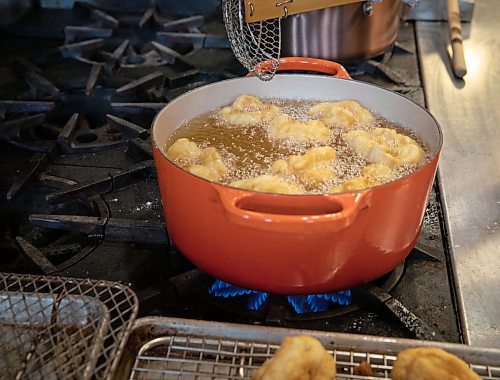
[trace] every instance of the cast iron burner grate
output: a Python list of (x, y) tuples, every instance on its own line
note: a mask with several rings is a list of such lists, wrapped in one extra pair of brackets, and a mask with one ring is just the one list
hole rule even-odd
[[(297, 314), (322, 312), (328, 310), (332, 305), (337, 304), (343, 306), (349, 305), (352, 299), (350, 290), (340, 291), (341, 292), (319, 294), (286, 296), (286, 299)], [(221, 280), (216, 280), (209, 289), (209, 294), (218, 297), (228, 298), (233, 297), (247, 297), (246, 304), (247, 308), (257, 311), (265, 307), (269, 299), (269, 293), (246, 289), (230, 284)]]

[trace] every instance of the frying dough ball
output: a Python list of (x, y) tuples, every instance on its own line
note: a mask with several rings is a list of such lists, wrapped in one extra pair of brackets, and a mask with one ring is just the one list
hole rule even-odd
[(336, 372), (335, 359), (323, 347), (317, 339), (306, 336), (295, 336), (293, 337), (285, 337), (282, 344), (273, 357), (265, 362), (252, 377), (253, 380), (330, 380), (335, 378)]
[(271, 193), (294, 194), (298, 194), (302, 193), (300, 187), (294, 183), (283, 179), (277, 176), (269, 175), (265, 174), (254, 178), (244, 179), (232, 182), (230, 186), (236, 187), (248, 190), (266, 192)]
[(423, 163), (425, 159), (425, 152), (414, 140), (391, 129), (385, 128), (377, 128), (368, 131), (360, 130), (356, 130), (345, 133), (343, 137), (349, 147), (354, 150), (369, 162), (382, 164), (392, 168), (404, 165), (419, 165)]
[(202, 164), (214, 170), (220, 176), (224, 176), (227, 172), (227, 167), (224, 163), (220, 154), (215, 147), (209, 147), (202, 150), (201, 156)]
[(386, 180), (390, 178), (392, 174), (392, 169), (387, 166), (380, 164), (370, 164), (362, 169), (361, 172), (362, 175), (371, 179), (382, 181)]
[(281, 112), (280, 108), (271, 104), (265, 104), (258, 97), (247, 95), (241, 95), (234, 101), (232, 105), (221, 109), (218, 114), (225, 121), (232, 125), (245, 126), (270, 121)]
[(348, 180), (339, 185), (335, 186), (330, 189), (330, 193), (346, 192), (351, 191), (356, 191), (379, 185), (382, 183), (365, 177), (359, 176), (361, 177), (356, 177)]
[(191, 173), (198, 176), (211, 181), (217, 181), (220, 177), (218, 173), (214, 169), (204, 165), (195, 164), (188, 166), (187, 170)]
[(195, 161), (200, 157), (202, 152), (196, 143), (192, 142), (186, 138), (181, 138), (176, 141), (168, 148), (167, 153), (168, 157), (175, 161)]
[(361, 106), (358, 102), (351, 100), (342, 100), (344, 101), (332, 102), (325, 102), (312, 106), (308, 111), (310, 115), (317, 117), (326, 124), (333, 127), (350, 128), (356, 125), (368, 125), (374, 121), (373, 115), (366, 109)]
[(294, 142), (327, 142), (330, 137), (329, 131), (325, 124), (318, 120), (311, 120), (304, 122), (294, 119), (286, 114), (281, 114), (272, 120), (269, 129), (269, 136), (274, 139), (283, 140), (288, 140)]
[(403, 350), (398, 354), (397, 359), (393, 365), (392, 376), (393, 380), (479, 380), (480, 378), (475, 372), (471, 370), (467, 364), (457, 357), (439, 348), (412, 348)]
[(187, 167), (188, 171), (192, 173), (208, 180), (216, 181), (218, 180), (227, 173), (227, 167), (222, 160), (222, 158), (216, 148), (209, 147), (202, 150), (199, 158), (201, 159), (202, 165), (194, 164)]
[(214, 181), (218, 180), (227, 173), (227, 167), (222, 160), (222, 158), (216, 148), (210, 147), (204, 149), (200, 149), (195, 142), (193, 142), (186, 138), (180, 138), (167, 150), (167, 156), (175, 161), (188, 162), (192, 162), (185, 168), (191, 173), (206, 179)]
[(323, 166), (336, 158), (336, 152), (332, 147), (326, 146), (324, 147), (319, 147), (308, 149), (304, 155), (293, 155), (289, 156), (287, 161), (283, 160), (277, 160), (272, 164), (271, 169), (275, 174), (289, 175), (291, 174), (296, 176), (302, 182), (308, 185), (314, 186), (326, 181), (334, 177), (335, 173), (332, 168)]

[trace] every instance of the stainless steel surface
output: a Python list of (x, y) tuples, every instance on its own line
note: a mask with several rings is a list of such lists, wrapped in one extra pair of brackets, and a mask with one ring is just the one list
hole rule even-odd
[[(405, 20), (428, 21), (446, 21), (448, 18), (446, 3), (447, 0), (420, 0), (417, 6), (413, 7), (408, 7), (404, 17)], [(475, 0), (460, 0), (459, 3), (461, 22), (470, 22), (472, 19), (474, 14)]]
[(383, 53), (393, 45), (397, 36), (402, 5), (401, 0), (385, 0), (379, 4), (374, 4), (371, 14), (365, 12), (364, 2), (328, 8), (290, 16), (282, 21), (282, 56), (299, 56), (320, 58), (344, 62), (359, 59), (369, 58)]
[[(462, 358), (484, 379), (500, 379), (500, 350), (467, 347), (463, 345), (358, 335), (243, 325), (169, 318), (144, 318), (137, 321), (134, 328), (120, 365), (122, 378), (130, 373), (130, 379), (173, 379), (180, 378), (213, 379), (217, 378), (234, 379), (250, 379), (252, 374), (264, 361), (272, 356), (285, 336), (298, 335), (307, 335), (316, 337), (335, 358), (337, 369), (337, 379), (369, 379), (390, 378), (390, 373), (398, 352), (408, 347), (439, 347)], [(363, 360), (368, 361), (374, 370), (374, 377), (354, 375), (353, 370)]]
[(465, 34), (470, 34), (470, 38), (464, 40), (468, 72), (463, 80), (455, 79), (451, 72), (447, 42), (447, 23), (417, 22), (417, 38), (420, 51), (425, 91), (429, 108), (441, 124), (445, 141), (439, 169), (442, 196), (457, 296), (466, 342), (475, 345), (500, 347), (500, 138), (500, 65), (500, 38), (498, 34), (498, 22), (500, 18), (500, 8), (497, 0), (483, 0), (477, 3), (473, 23), (463, 25)]
[(122, 285), (110, 282), (10, 274), (0, 273), (0, 378), (59, 379), (107, 379), (113, 374), (137, 313), (138, 303), (136, 296), (130, 289)]

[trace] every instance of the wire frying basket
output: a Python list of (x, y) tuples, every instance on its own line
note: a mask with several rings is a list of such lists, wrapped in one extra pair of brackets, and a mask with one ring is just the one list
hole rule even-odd
[(138, 311), (138, 299), (130, 288), (118, 283), (85, 279), (77, 279), (0, 273), (0, 379), (82, 379), (109, 379), (117, 368), (118, 362)]
[(231, 47), (236, 57), (240, 62), (249, 72), (253, 73), (260, 79), (266, 81), (272, 79), (278, 69), (280, 56), (281, 44), (281, 17), (249, 23), (245, 22), (244, 12), (245, 12), (244, 0), (222, 0), (222, 8), (224, 21)]

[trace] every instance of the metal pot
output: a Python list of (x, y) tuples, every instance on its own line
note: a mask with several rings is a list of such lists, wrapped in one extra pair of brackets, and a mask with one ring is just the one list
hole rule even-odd
[(350, 4), (328, 8), (290, 16), (282, 21), (282, 56), (303, 56), (320, 58), (344, 62), (374, 57), (387, 51), (394, 43), (397, 36), (402, 6), (401, 0), (385, 0), (378, 4), (373, 4), (369, 1)]
[[(155, 118), (152, 131), (153, 150), (159, 184), (168, 230), (173, 241), (183, 254), (196, 265), (213, 276), (241, 287), (283, 294), (320, 293), (345, 289), (364, 284), (389, 272), (409, 254), (417, 239), (435, 173), (442, 144), (442, 134), (436, 120), (423, 108), (402, 96), (370, 84), (344, 79), (349, 75), (340, 65), (324, 60), (301, 58), (290, 58), (281, 60), (280, 70), (318, 71), (338, 75), (345, 78), (300, 74), (279, 74), (267, 83), (251, 77), (226, 80), (199, 88), (183, 95), (168, 104)], [(242, 94), (269, 97), (324, 100), (353, 99), (382, 115), (413, 130), (429, 148), (432, 158), (424, 167), (401, 179), (366, 190), (335, 194), (313, 195), (292, 195), (261, 193), (234, 188), (205, 180), (184, 170), (167, 158), (163, 150), (170, 135), (185, 122), (203, 113), (229, 103)]]

